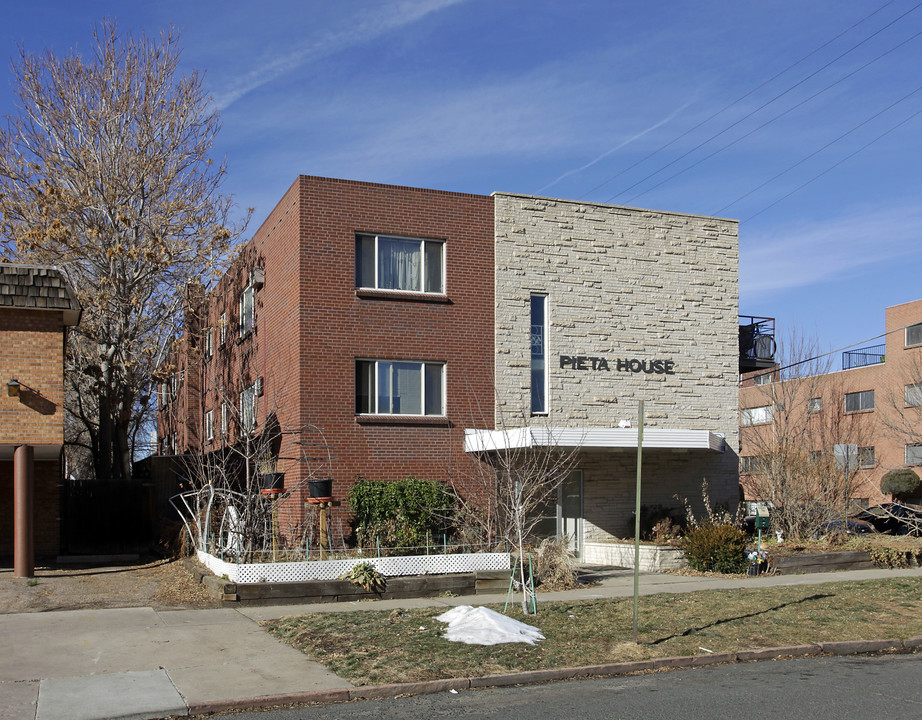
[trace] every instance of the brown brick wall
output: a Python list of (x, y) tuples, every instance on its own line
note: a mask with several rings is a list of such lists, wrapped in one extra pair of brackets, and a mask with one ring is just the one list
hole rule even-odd
[[(0, 335), (4, 339), (0, 346), (0, 439), (0, 444), (59, 444), (63, 442), (63, 346), (62, 317), (61, 312), (3, 309), (0, 312)], [(19, 399), (7, 397), (6, 383), (14, 377), (30, 389), (23, 389)]]

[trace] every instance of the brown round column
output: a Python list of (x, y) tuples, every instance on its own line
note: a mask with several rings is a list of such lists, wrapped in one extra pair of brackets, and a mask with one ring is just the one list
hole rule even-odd
[(34, 530), (33, 526), (34, 488), (34, 447), (27, 445), (19, 445), (14, 452), (14, 577), (34, 578)]

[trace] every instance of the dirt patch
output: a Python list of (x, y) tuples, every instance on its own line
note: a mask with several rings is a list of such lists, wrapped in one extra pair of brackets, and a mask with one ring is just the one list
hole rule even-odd
[(152, 607), (156, 609), (219, 607), (220, 603), (208, 596), (203, 586), (197, 583), (181, 561), (159, 559), (132, 563), (97, 565), (49, 565), (37, 567), (34, 579), (14, 578), (12, 566), (7, 565), (0, 567), (0, 613), (37, 612), (60, 610), (115, 608), (130, 607)]

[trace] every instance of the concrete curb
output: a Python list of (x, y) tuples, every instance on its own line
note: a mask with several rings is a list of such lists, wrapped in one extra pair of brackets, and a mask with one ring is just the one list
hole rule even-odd
[(891, 651), (903, 653), (913, 653), (922, 648), (922, 636), (903, 640), (895, 639), (842, 641), (691, 656), (678, 656), (639, 661), (500, 674), (467, 678), (444, 679), (420, 682), (393, 684), (324, 691), (315, 691), (223, 701), (193, 703), (188, 706), (190, 716), (237, 710), (250, 710), (277, 705), (312, 704), (328, 704), (377, 698), (394, 698), (399, 696), (431, 694), (471, 689), (533, 684), (591, 677), (615, 677), (650, 671), (684, 669), (711, 665), (761, 661), (794, 657), (871, 654)]

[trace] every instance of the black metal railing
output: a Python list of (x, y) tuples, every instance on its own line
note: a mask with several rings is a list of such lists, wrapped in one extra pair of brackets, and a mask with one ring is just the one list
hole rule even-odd
[(885, 361), (885, 344), (880, 344), (843, 352), (842, 355), (842, 366), (843, 370), (884, 363)]
[(773, 318), (740, 315), (739, 320), (739, 341), (740, 369), (741, 373), (768, 368), (774, 366), (775, 362), (774, 356), (776, 348), (775, 339), (775, 323)]

